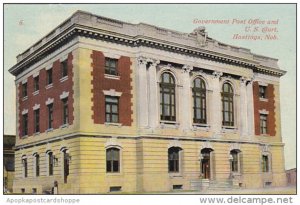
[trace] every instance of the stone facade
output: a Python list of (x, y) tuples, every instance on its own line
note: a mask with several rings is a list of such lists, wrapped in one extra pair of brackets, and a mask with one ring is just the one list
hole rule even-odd
[[(267, 186), (285, 186), (286, 182), (283, 147), (280, 122), (279, 79), (285, 72), (278, 68), (276, 59), (253, 54), (248, 49), (230, 46), (209, 38), (203, 29), (197, 29), (189, 34), (169, 30), (141, 23), (135, 25), (83, 12), (79, 10), (52, 32), (25, 52), (17, 57), (18, 63), (9, 70), (16, 78), (18, 102), (17, 127), (19, 131), (16, 144), (16, 175), (13, 188), (15, 193), (44, 193), (52, 189), (56, 181), (58, 194), (83, 194), (106, 193), (115, 191), (132, 192), (170, 191), (179, 189), (188, 190), (200, 190), (223, 186), (231, 188), (257, 188)], [(37, 72), (43, 80), (44, 71), (53, 64), (53, 74), (59, 70), (58, 64), (63, 56), (68, 56), (68, 80), (61, 81), (59, 75), (53, 75), (53, 88), (47, 89), (41, 80), (39, 93), (32, 97), (33, 79)], [(162, 77), (166, 72), (174, 81), (174, 97), (171, 101), (174, 105), (175, 118), (171, 120), (161, 120), (162, 104)], [(205, 84), (205, 123), (196, 123), (195, 118), (193, 88), (195, 79), (202, 79)], [(53, 99), (54, 106), (68, 94), (68, 110), (69, 122), (67, 126), (62, 126), (63, 107), (54, 107), (54, 128), (49, 132), (42, 126), (47, 125), (48, 116), (46, 108), (47, 101)], [(224, 112), (223, 87), (225, 83), (232, 88), (232, 120), (229, 126), (224, 124)], [(106, 114), (113, 108), (106, 104), (106, 96), (115, 97), (118, 101), (118, 122), (111, 122)], [(40, 122), (41, 130), (38, 134), (33, 132), (34, 123), (33, 110), (36, 104), (40, 105), (41, 113)], [(107, 58), (116, 60), (116, 74), (110, 76), (105, 73)], [(22, 119), (24, 112), (33, 113), (28, 115), (28, 136), (22, 136)], [(260, 112), (267, 116), (267, 133), (261, 133)], [(108, 150), (117, 150), (118, 158), (116, 164), (110, 165)], [(267, 95), (264, 100), (259, 98), (259, 85), (267, 86)], [(28, 98), (24, 100), (21, 94), (22, 85), (27, 82)], [(36, 153), (39, 157), (39, 176), (36, 176)], [(173, 160), (170, 153), (174, 147), (177, 151), (176, 159)], [(53, 162), (53, 174), (49, 174), (49, 166)], [(49, 152), (54, 156), (49, 164)], [(27, 165), (27, 176), (23, 175)]]

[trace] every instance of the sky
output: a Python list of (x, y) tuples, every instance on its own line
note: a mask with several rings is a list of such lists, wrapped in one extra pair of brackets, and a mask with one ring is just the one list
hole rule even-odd
[[(197, 26), (205, 26), (209, 36), (222, 42), (235, 46), (249, 48), (254, 53), (279, 59), (278, 63), (281, 69), (287, 71), (287, 74), (280, 78), (282, 135), (285, 146), (285, 164), (287, 169), (296, 167), (296, 6), (291, 4), (208, 4), (196, 4), (192, 5), (184, 4), (158, 4), (154, 5), (150, 4), (119, 4), (115, 5), (107, 4), (37, 4), (33, 5), (11, 4), (6, 4), (4, 7), (4, 72), (4, 134), (16, 134), (15, 117), (16, 113), (15, 104), (15, 89), (14, 78), (8, 71), (16, 62), (16, 56), (24, 51), (48, 33), (54, 28), (70, 16), (77, 10), (84, 10), (99, 15), (131, 23), (137, 23), (141, 22), (182, 32), (191, 33)], [(277, 40), (241, 40), (233, 39), (234, 34), (246, 35), (246, 34), (266, 36), (262, 31), (265, 26), (278, 29), (275, 33)], [(196, 24), (195, 19), (200, 20), (228, 20), (242, 23), (244, 19), (248, 23), (260, 21), (265, 21), (272, 20), (279, 23), (274, 25), (216, 24)], [(247, 26), (260, 28), (257, 34), (252, 31), (246, 33), (245, 29)]]

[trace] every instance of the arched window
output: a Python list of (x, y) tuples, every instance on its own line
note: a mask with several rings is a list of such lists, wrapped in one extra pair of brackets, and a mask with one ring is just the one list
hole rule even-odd
[(52, 176), (54, 171), (54, 156), (52, 151), (47, 151), (46, 153), (48, 165), (48, 176)]
[(62, 149), (63, 159), (63, 171), (64, 183), (67, 183), (67, 181), (69, 173), (70, 160), (71, 158), (69, 154), (69, 150), (65, 148)]
[(236, 149), (230, 151), (231, 159), (231, 172), (240, 172), (240, 151)]
[(222, 125), (225, 126), (234, 126), (234, 100), (233, 98), (234, 94), (232, 86), (227, 82), (223, 84), (222, 91), (221, 96), (222, 94), (222, 112), (223, 116)]
[(205, 124), (207, 123), (206, 112), (206, 86), (204, 80), (200, 78), (196, 78), (193, 83), (193, 87), (192, 89), (193, 95), (193, 99), (194, 107), (193, 105), (194, 113), (193, 122), (196, 123), (201, 123)]
[(26, 178), (28, 177), (28, 164), (27, 157), (28, 156), (24, 155), (22, 157), (22, 165), (23, 177)]
[(35, 175), (37, 178), (40, 174), (40, 157), (38, 153), (36, 153), (32, 156), (34, 156), (34, 161), (35, 159), (34, 163)]
[(106, 150), (106, 171), (109, 172), (120, 172), (120, 150), (117, 148), (110, 148)]
[(176, 121), (176, 115), (175, 96), (175, 81), (173, 76), (169, 73), (163, 73), (161, 77), (160, 90), (160, 110), (161, 120), (174, 121)]
[(182, 149), (178, 147), (172, 147), (168, 149), (168, 166), (169, 172), (179, 172), (180, 170), (180, 152)]

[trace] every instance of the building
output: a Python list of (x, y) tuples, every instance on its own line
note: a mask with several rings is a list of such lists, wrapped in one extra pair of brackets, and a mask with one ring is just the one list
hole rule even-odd
[(248, 49), (225, 44), (209, 37), (204, 28), (200, 27), (189, 33), (183, 33), (154, 26), (143, 23), (133, 24), (111, 19), (81, 11), (78, 11), (23, 53), (17, 56), (17, 63), (9, 71), (16, 76), (17, 109), (16, 176), (14, 182), (14, 193), (44, 193), (55, 185), (59, 194), (70, 193), (74, 194), (105, 193), (117, 191), (127, 192), (159, 192), (177, 190), (201, 190), (223, 186), (235, 188), (256, 188), (268, 186), (286, 186), (286, 177), (284, 165), (284, 153), (281, 133), (279, 92), (280, 78), (286, 72), (278, 68), (277, 59), (254, 54)]
[(5, 193), (10, 192), (12, 192), (13, 188), (14, 173), (15, 169), (14, 164), (15, 164), (14, 159), (15, 155), (14, 152), (14, 148), (16, 141), (16, 136), (14, 135), (4, 135), (3, 142), (3, 181), (4, 191)]
[(286, 169), (287, 183), (288, 185), (292, 186), (296, 186), (297, 184), (297, 169), (295, 168), (287, 170)]

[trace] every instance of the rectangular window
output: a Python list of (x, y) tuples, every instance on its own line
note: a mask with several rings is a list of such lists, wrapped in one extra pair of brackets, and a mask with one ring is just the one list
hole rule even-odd
[(119, 99), (118, 97), (106, 96), (105, 99), (105, 113), (106, 119), (105, 117), (105, 122), (118, 123), (119, 121)]
[(68, 75), (68, 67), (67, 60), (66, 60), (62, 62), (61, 63), (61, 71), (62, 77), (64, 77)]
[(117, 64), (118, 60), (116, 59), (109, 58), (105, 58), (105, 74), (114, 75), (118, 75), (117, 72)]
[(52, 74), (52, 68), (48, 70), (47, 71), (47, 85), (49, 85), (53, 83)]
[(35, 166), (36, 170), (35, 169), (36, 172), (36, 176), (38, 177), (40, 174), (40, 159), (39, 155), (36, 155), (35, 158), (35, 162), (36, 168)]
[(28, 167), (27, 158), (23, 158), (25, 159), (22, 159), (23, 169), (24, 172), (23, 173), (25, 178), (27, 178), (28, 174)]
[(267, 134), (267, 115), (265, 114), (260, 114), (260, 133), (263, 134)]
[(41, 123), (39, 123), (40, 117), (40, 110), (38, 109), (36, 110), (34, 110), (34, 127), (35, 133), (36, 133), (40, 132), (40, 128), (39, 124)]
[(23, 123), (23, 134), (22, 132), (23, 136), (29, 135), (28, 134), (28, 114), (24, 114), (23, 117), (23, 121), (22, 119)]
[(51, 151), (48, 155), (49, 159), (48, 157), (49, 163), (49, 176), (52, 176), (53, 175), (54, 161), (53, 154)]
[(54, 128), (53, 127), (53, 104), (50, 104), (46, 107), (48, 107), (48, 129)]
[(39, 89), (39, 76), (36, 76), (34, 79), (34, 91), (38, 91)]
[(22, 95), (23, 97), (27, 97), (28, 93), (27, 95), (27, 83), (23, 83), (25, 84), (22, 84)]
[(268, 87), (264, 86), (259, 86), (259, 97), (262, 98), (266, 98), (267, 97), (266, 94), (266, 88)]
[(63, 124), (68, 124), (68, 98), (64, 98), (63, 100), (62, 98), (63, 108)]
[(263, 155), (262, 158), (262, 171), (265, 172), (269, 172), (269, 157), (267, 155)]

